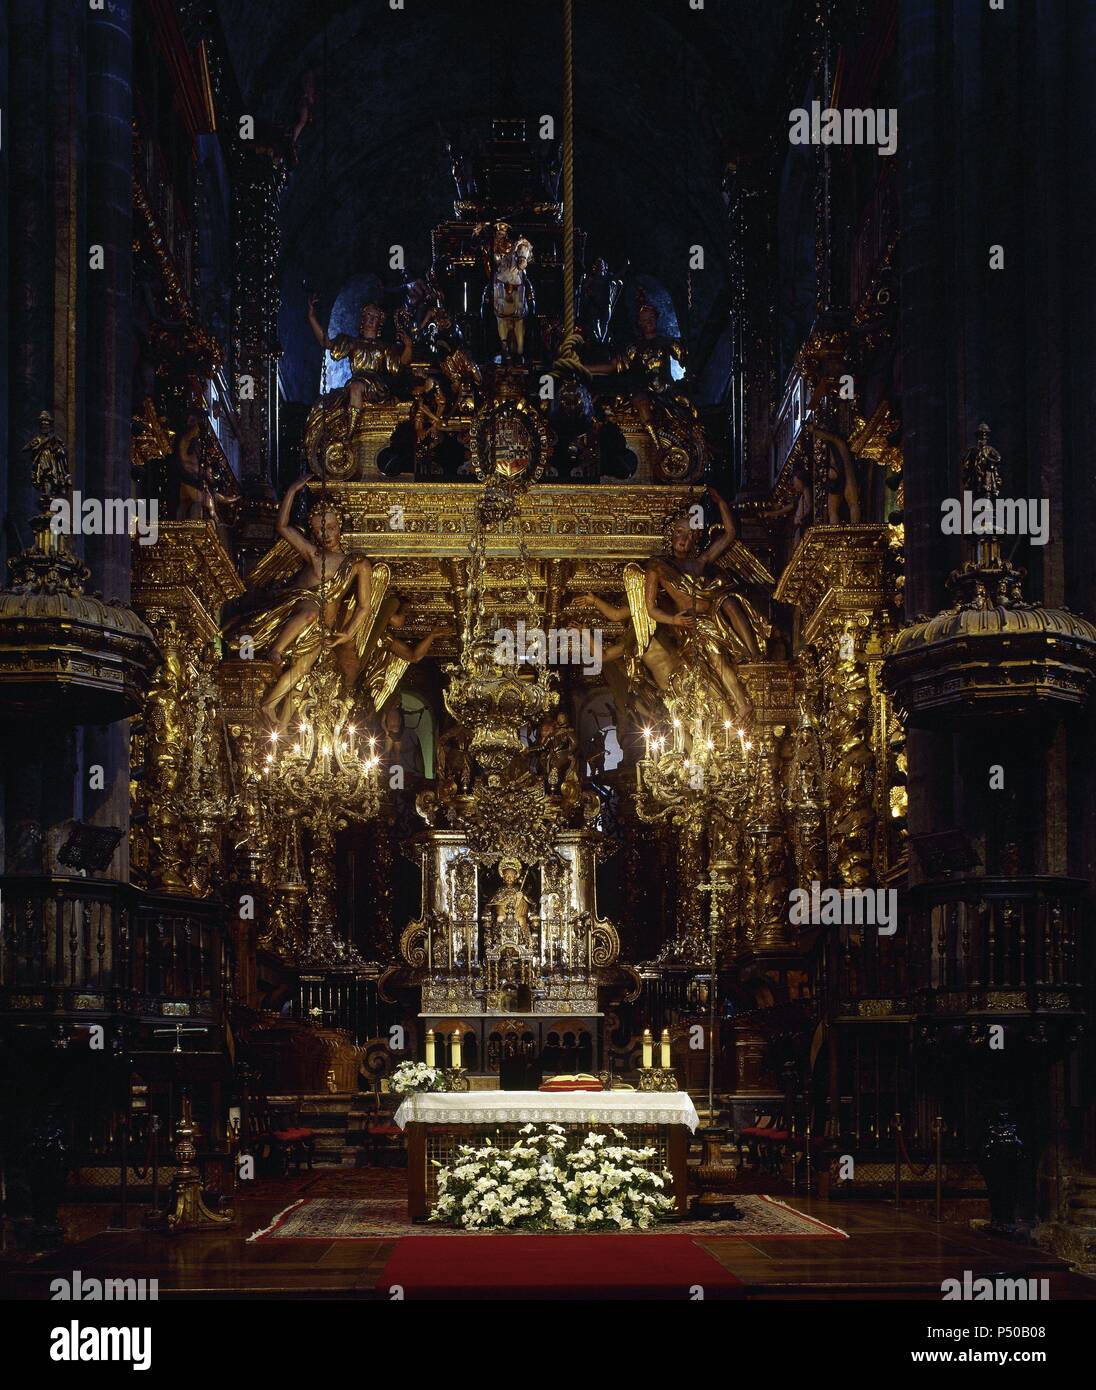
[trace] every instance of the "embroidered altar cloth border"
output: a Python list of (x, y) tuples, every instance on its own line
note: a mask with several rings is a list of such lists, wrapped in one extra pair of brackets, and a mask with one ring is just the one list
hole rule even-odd
[(546, 1123), (579, 1124), (686, 1125), (691, 1132), (699, 1126), (699, 1116), (687, 1092), (564, 1092), (555, 1094), (535, 1091), (416, 1093), (405, 1098), (395, 1114), (394, 1123), (402, 1129), (407, 1123), (436, 1124)]

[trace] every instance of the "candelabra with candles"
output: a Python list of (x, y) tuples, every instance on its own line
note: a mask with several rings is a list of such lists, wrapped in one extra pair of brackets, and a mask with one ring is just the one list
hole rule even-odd
[[(683, 874), (694, 877), (697, 888), (705, 875), (703, 847), (707, 842), (710, 861), (714, 845), (725, 843), (749, 798), (755, 761), (754, 746), (744, 729), (729, 719), (726, 704), (713, 689), (699, 664), (686, 663), (672, 678), (666, 696), (667, 718), (661, 728), (644, 728), (645, 752), (637, 764), (636, 814), (647, 823), (670, 823), (680, 830)], [(710, 965), (711, 944), (703, 915), (699, 910), (685, 913), (684, 931), (675, 933), (659, 953), (659, 962), (696, 967)]]
[(658, 1066), (654, 1061), (654, 1042), (649, 1028), (644, 1030), (642, 1041), (642, 1057), (638, 1080), (638, 1090), (646, 1092), (676, 1092), (679, 1088), (676, 1073), (673, 1068), (671, 1058), (671, 1043), (669, 1030), (664, 1028), (661, 1035), (658, 1054)]
[(687, 833), (701, 833), (715, 810), (725, 814), (746, 796), (752, 741), (726, 717), (725, 706), (716, 700), (703, 677), (695, 668), (685, 668), (672, 681), (666, 700), (669, 720), (660, 728), (644, 728), (645, 752), (637, 764), (637, 810), (641, 819), (650, 823), (668, 821)]
[(309, 857), (308, 932), (299, 963), (326, 969), (352, 968), (363, 963), (353, 944), (341, 939), (336, 928), (334, 877), (335, 835), (351, 821), (374, 819), (380, 808), (380, 762), (373, 737), (364, 740), (353, 722), (353, 699), (340, 693), (340, 675), (329, 651), (324, 652), (302, 684), (295, 721), (287, 735), (272, 732), (263, 773), (271, 787), (273, 802), (290, 815), (299, 815), (301, 824), (311, 832), (311, 853)]

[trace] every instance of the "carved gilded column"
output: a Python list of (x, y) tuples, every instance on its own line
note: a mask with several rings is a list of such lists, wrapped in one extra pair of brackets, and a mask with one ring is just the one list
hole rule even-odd
[(787, 924), (789, 854), (778, 781), (776, 740), (783, 731), (779, 728), (761, 736), (755, 757), (755, 789), (748, 814), (745, 838), (751, 890), (746, 902), (749, 924), (749, 944), (757, 951), (779, 950), (789, 944), (790, 932)]
[(184, 635), (169, 615), (147, 615), (163, 655), (163, 663), (150, 693), (143, 721), (144, 766), (141, 787), (143, 836), (148, 885), (160, 891), (185, 893), (183, 828), (178, 813), (178, 801), (186, 751), (186, 700), (188, 655)]
[(217, 675), (222, 697), (226, 726), (231, 742), (233, 773), (233, 798), (230, 823), (233, 852), (232, 871), (242, 882), (255, 884), (269, 881), (271, 841), (267, 815), (271, 809), (270, 797), (264, 785), (263, 763), (267, 753), (261, 734), (260, 700), (277, 671), (275, 665), (264, 660), (223, 660), (218, 667)]
[(808, 824), (821, 792), (828, 831), (828, 879), (838, 887), (863, 887), (878, 881), (887, 866), (881, 848), (889, 806), (889, 781), (892, 768), (889, 701), (878, 678), (884, 652), (892, 634), (896, 571), (891, 559), (891, 527), (879, 524), (845, 525), (815, 524), (801, 540), (778, 585), (775, 598), (800, 607), (802, 640), (810, 655), (801, 670), (815, 672), (803, 694), (806, 725), (816, 727), (822, 771), (821, 786), (811, 788), (804, 802), (805, 854), (817, 857), (818, 840)]
[(133, 601), (156, 635), (164, 660), (137, 730), (134, 764), (142, 769), (130, 787), (140, 830), (135, 842), (135, 868), (152, 888), (206, 897), (221, 884), (223, 863), (222, 835), (228, 808), (230, 779), (221, 696), (217, 681), (216, 650), (219, 611), (224, 602), (242, 592), (242, 583), (212, 526), (205, 522), (162, 522), (155, 546), (133, 545)]

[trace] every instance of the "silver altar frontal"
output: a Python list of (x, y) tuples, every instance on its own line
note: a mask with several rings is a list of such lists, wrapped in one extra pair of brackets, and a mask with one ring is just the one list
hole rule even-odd
[(429, 1060), (426, 1039), (432, 1029), (437, 1063), (453, 1062), (453, 1034), (460, 1036), (459, 1064), (470, 1071), (497, 1075), (506, 1058), (542, 1058), (547, 1071), (596, 1067), (600, 1054), (598, 989), (612, 978), (620, 944), (615, 925), (598, 915), (595, 876), (598, 834), (579, 828), (561, 830), (540, 863), (527, 864), (516, 856), (503, 856), (493, 864), (472, 853), (460, 832), (429, 830), (416, 844), (422, 875), (421, 914), (403, 931), (401, 953), (421, 987), (422, 1056)]

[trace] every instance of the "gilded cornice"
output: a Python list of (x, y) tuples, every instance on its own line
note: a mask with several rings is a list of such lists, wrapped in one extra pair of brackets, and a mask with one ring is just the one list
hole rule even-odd
[(202, 641), (211, 641), (218, 631), (218, 616), (223, 603), (243, 592), (244, 586), (231, 559), (210, 524), (203, 521), (161, 521), (157, 541), (151, 546), (133, 545), (133, 602), (138, 609), (150, 617), (170, 613), (178, 625)]
[[(600, 565), (646, 560), (663, 550), (665, 518), (683, 504), (698, 499), (698, 489), (673, 485), (590, 485), (538, 484), (521, 497), (519, 518), (490, 531), (485, 542), (488, 560), (518, 559), (523, 548), (533, 561), (569, 560), (588, 568), (592, 551)], [(481, 484), (383, 482), (328, 483), (327, 490), (345, 514), (344, 545), (348, 552), (396, 562), (401, 579), (440, 573), (443, 565), (466, 558), (476, 527), (476, 505), (482, 494)], [(253, 582), (267, 583), (292, 571), (296, 560), (287, 543), (278, 541), (253, 570)], [(728, 551), (727, 564), (751, 584), (770, 585), (775, 582), (767, 568), (739, 541)]]
[(778, 602), (800, 606), (804, 641), (813, 644), (833, 629), (842, 628), (846, 620), (867, 613), (874, 613), (888, 606), (890, 583), (887, 564), (889, 528), (884, 524), (834, 525), (813, 525), (800, 541), (774, 592)]

